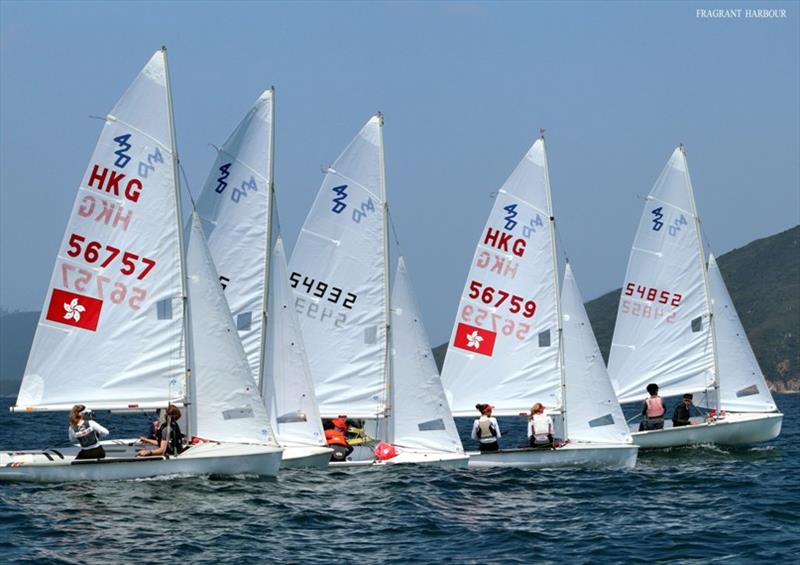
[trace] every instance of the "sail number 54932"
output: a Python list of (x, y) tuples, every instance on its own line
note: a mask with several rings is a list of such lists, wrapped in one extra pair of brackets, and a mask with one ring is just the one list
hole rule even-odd
[(479, 299), (485, 304), (499, 307), (506, 302), (508, 310), (513, 314), (521, 313), (525, 318), (532, 318), (536, 310), (536, 304), (533, 299), (525, 301), (523, 297), (509, 293), (501, 289), (496, 289), (490, 286), (486, 286), (474, 280), (469, 283), (469, 297), (472, 299)]
[[(314, 279), (297, 272), (292, 272), (289, 278), (291, 283), (292, 288), (303, 287), (306, 293), (314, 297), (322, 299), (327, 294), (327, 301), (334, 304), (337, 304), (343, 293), (342, 289)], [(352, 309), (358, 295), (352, 293), (347, 293), (342, 303), (343, 308)]]

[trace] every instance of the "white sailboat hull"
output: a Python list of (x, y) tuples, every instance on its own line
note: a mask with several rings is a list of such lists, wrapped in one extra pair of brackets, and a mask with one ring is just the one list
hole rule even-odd
[(629, 444), (571, 443), (556, 449), (532, 448), (522, 448), (483, 453), (477, 452), (469, 452), (469, 468), (494, 467), (543, 468), (575, 467), (633, 468), (637, 462), (638, 446)]
[(192, 446), (181, 454), (170, 458), (135, 458), (136, 447), (123, 444), (104, 445), (107, 455), (105, 459), (97, 460), (74, 461), (79, 448), (53, 449), (39, 451), (0, 452), (0, 481), (22, 481), (45, 482), (118, 480), (159, 477), (170, 475), (246, 475), (277, 476), (281, 462), (282, 448), (265, 445), (208, 442)]
[(702, 444), (731, 445), (747, 445), (765, 442), (773, 439), (779, 435), (782, 427), (783, 413), (729, 413), (720, 419), (710, 422), (693, 425), (632, 433), (635, 444), (645, 449), (652, 449)]
[(468, 467), (469, 459), (468, 455), (461, 453), (415, 450), (404, 450), (398, 450), (398, 454), (393, 458), (383, 461), (373, 459), (338, 462), (332, 462), (329, 466), (335, 468), (358, 467), (385, 467), (401, 465), (420, 465), (444, 468), (460, 468), (465, 469)]
[(281, 444), (284, 449), (282, 457), (281, 469), (294, 468), (324, 468), (328, 466), (333, 450), (327, 447), (303, 445), (291, 445)]

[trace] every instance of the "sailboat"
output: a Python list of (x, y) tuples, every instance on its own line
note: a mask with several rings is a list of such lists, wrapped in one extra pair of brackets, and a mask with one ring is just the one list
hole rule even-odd
[[(544, 138), (538, 138), (499, 191), (475, 252), (459, 306), (441, 377), (455, 416), (477, 416), (476, 403), (491, 403), (497, 416), (524, 415), (536, 401), (544, 404), (548, 412), (556, 416), (555, 436), (562, 439), (557, 449), (528, 448), (504, 448), (496, 452), (468, 452), (470, 467), (491, 466), (531, 467), (586, 466), (634, 467), (638, 452), (632, 441), (606, 372), (570, 266), (566, 269), (563, 293), (559, 295), (555, 234)], [(508, 438), (500, 438), (501, 445), (507, 445)]]
[(783, 416), (777, 409), (734, 308), (713, 256), (706, 262), (701, 230), (684, 148), (679, 144), (647, 197), (632, 249), (619, 305), (609, 361), (609, 373), (621, 403), (640, 401), (647, 397), (646, 386), (650, 383), (658, 384), (661, 397), (701, 393), (700, 405), (711, 408), (713, 416), (695, 425), (672, 428), (666, 414), (665, 429), (633, 433), (634, 442), (643, 447), (655, 448), (697, 444), (741, 445), (767, 441), (779, 435)]
[(223, 287), (255, 381), (270, 414), (277, 441), (284, 448), (282, 467), (326, 467), (332, 451), (326, 444), (296, 313), (292, 307), (285, 256), (277, 219), (274, 184), (274, 88), (262, 94), (220, 149), (197, 204), (212, 256), (220, 274), (219, 282)]
[(277, 475), (282, 450), (273, 443), (265, 408), (258, 408), (256, 391), (241, 357), (236, 357), (237, 340), (226, 339), (232, 324), (205, 243), (195, 221), (186, 251), (183, 246), (174, 124), (165, 48), (155, 53), (108, 116), (78, 193), (57, 258), (14, 411), (67, 411), (78, 402), (94, 410), (152, 410), (172, 405), (184, 406), (186, 421), (181, 423), (188, 435), (205, 438), (176, 456), (136, 458), (136, 446), (119, 441), (105, 442), (106, 459), (76, 460), (78, 447), (0, 453), (0, 479), (44, 481), (115, 480), (176, 474)]
[(394, 293), (390, 301), (389, 268), (388, 209), (385, 183), (382, 114), (373, 115), (332, 166), (327, 168), (323, 183), (302, 228), (289, 265), (289, 281), (295, 292), (294, 307), (299, 315), (322, 418), (346, 417), (366, 420), (373, 438), (392, 445), (390, 458), (361, 445), (347, 461), (331, 465), (371, 465), (426, 464), (464, 468), (467, 463), (436, 369), (402, 258), (398, 262)]

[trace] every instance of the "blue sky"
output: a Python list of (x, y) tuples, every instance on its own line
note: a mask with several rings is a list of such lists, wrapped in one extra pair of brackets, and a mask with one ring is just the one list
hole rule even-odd
[[(385, 138), (390, 207), (433, 344), (447, 340), (472, 254), (496, 191), (543, 127), (547, 129), (552, 191), (561, 247), (570, 257), (585, 299), (593, 298), (621, 284), (643, 200), (677, 142), (685, 142), (705, 233), (715, 253), (721, 253), (800, 223), (800, 6), (795, 2), (719, 3), (711, 2), (418, 3), (114, 2), (5, 2), (0, 3), (0, 306), (23, 310), (40, 308), (74, 196), (103, 123), (87, 117), (105, 115), (152, 53), (164, 43), (169, 50), (179, 150), (193, 191), (197, 194), (215, 157), (208, 144), (221, 144), (261, 91), (273, 84), (277, 90), (276, 182), (283, 233), (291, 247), (322, 180), (320, 165), (330, 164), (370, 115), (379, 109), (386, 115)], [(786, 19), (712, 19), (695, 17), (697, 8), (785, 8)]]

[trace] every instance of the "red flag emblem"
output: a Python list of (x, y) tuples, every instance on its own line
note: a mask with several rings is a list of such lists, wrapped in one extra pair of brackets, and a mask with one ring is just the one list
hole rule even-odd
[(459, 323), (457, 329), (454, 341), (453, 346), (472, 352), (488, 356), (492, 355), (496, 337), (496, 332), (465, 324)]
[(103, 302), (102, 300), (89, 297), (54, 288), (47, 312), (46, 319), (55, 322), (92, 331), (96, 331)]

